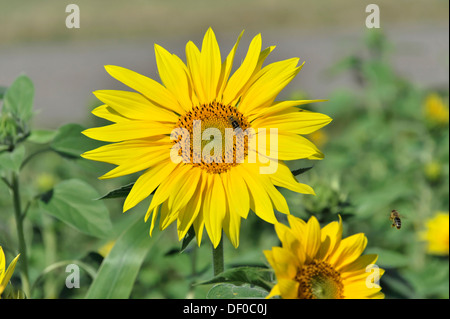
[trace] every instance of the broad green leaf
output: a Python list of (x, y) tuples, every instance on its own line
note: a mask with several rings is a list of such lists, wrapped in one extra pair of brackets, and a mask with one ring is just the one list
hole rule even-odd
[(25, 75), (20, 75), (4, 93), (4, 103), (2, 113), (9, 112), (24, 122), (26, 122), (30, 120), (33, 114), (32, 110), (34, 94), (34, 86), (31, 80)]
[(72, 124), (67, 124), (60, 127), (50, 146), (54, 150), (63, 156), (71, 158), (79, 158), (81, 154), (88, 150), (90, 150), (98, 147), (103, 144), (99, 142), (88, 138), (81, 133), (85, 128), (78, 124), (74, 124), (70, 123)]
[(207, 294), (206, 299), (234, 299), (253, 298), (251, 299), (260, 298), (264, 298), (268, 295), (267, 291), (258, 287), (252, 287), (248, 285), (237, 286), (232, 284), (217, 284), (211, 288)]
[(133, 224), (122, 233), (109, 253), (102, 263), (95, 279), (91, 285), (86, 296), (87, 299), (120, 299), (129, 298), (130, 295), (141, 266), (148, 252), (150, 251), (157, 240), (157, 238), (149, 236), (148, 229), (148, 225), (144, 222), (143, 218), (138, 218)]
[(47, 193), (47, 197), (41, 197), (40, 208), (46, 212), (80, 231), (93, 236), (101, 238), (108, 236), (112, 228), (108, 210), (103, 202), (94, 200), (98, 197), (97, 191), (90, 185), (80, 180), (74, 179), (70, 179), (57, 184), (51, 192)]
[(135, 183), (130, 183), (119, 188), (111, 191), (99, 198), (100, 199), (98, 200), (103, 199), (122, 198), (127, 197), (132, 188), (134, 184)]
[(27, 141), (32, 142), (38, 144), (45, 144), (49, 143), (53, 140), (57, 133), (57, 131), (51, 130), (33, 130), (27, 140)]
[(13, 171), (18, 173), (25, 156), (25, 148), (21, 145), (17, 147), (11, 152), (5, 150), (0, 153), (0, 172), (4, 172)]
[(268, 269), (259, 267), (236, 267), (224, 271), (210, 280), (203, 282), (199, 283), (199, 285), (217, 283), (249, 284), (257, 286), (270, 291), (272, 287), (272, 283), (270, 281), (271, 273)]

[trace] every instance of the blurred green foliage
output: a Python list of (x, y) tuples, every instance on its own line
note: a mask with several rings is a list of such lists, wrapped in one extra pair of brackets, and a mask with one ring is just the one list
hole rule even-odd
[[(429, 255), (418, 234), (424, 227), (426, 220), (439, 210), (448, 211), (449, 201), (449, 136), (448, 123), (432, 121), (425, 115), (426, 97), (436, 92), (448, 106), (448, 89), (431, 88), (423, 89), (397, 75), (389, 62), (389, 54), (393, 49), (380, 32), (370, 30), (360, 51), (338, 63), (330, 72), (330, 76), (338, 76), (344, 72), (351, 72), (359, 86), (356, 90), (340, 89), (327, 97), (329, 101), (320, 104), (320, 112), (332, 116), (333, 122), (311, 138), (325, 154), (325, 160), (318, 162), (299, 161), (287, 163), (292, 170), (314, 166), (297, 178), (315, 188), (317, 196), (308, 196), (280, 190), (287, 199), (292, 214), (305, 219), (314, 214), (323, 225), (342, 216), (345, 237), (362, 231), (369, 238), (366, 253), (377, 253), (379, 257), (377, 264), (387, 270), (380, 283), (387, 298), (449, 298), (449, 258)], [(136, 180), (136, 175), (98, 182), (97, 177), (110, 169), (111, 165), (87, 161), (77, 157), (80, 153), (96, 146), (81, 135), (82, 126), (71, 124), (56, 130), (33, 130), (14, 152), (3, 151), (1, 162), (3, 169), (21, 171), (22, 199), (33, 199), (38, 193), (38, 204), (31, 200), (24, 226), (29, 250), (31, 298), (83, 298), (87, 297), (138, 298), (214, 298), (228, 294), (231, 290), (262, 297), (261, 289), (245, 285), (238, 287), (229, 283), (242, 280), (241, 266), (256, 266), (264, 275), (252, 273), (251, 280), (267, 283), (267, 265), (262, 251), (280, 244), (272, 226), (251, 214), (242, 222), (240, 245), (236, 250), (225, 240), (225, 269), (230, 270), (224, 280), (213, 280), (211, 250), (207, 240), (198, 248), (193, 240), (182, 252), (175, 228), (171, 226), (163, 232), (155, 231), (151, 239), (148, 235), (149, 225), (142, 221), (150, 200), (144, 201), (127, 213), (121, 214), (123, 198), (98, 199)], [(8, 261), (15, 254), (17, 245), (12, 204), (7, 185), (0, 184), (0, 244), (4, 247)], [(56, 211), (45, 214), (52, 206), (69, 205), (68, 209), (80, 210), (87, 205), (81, 198), (66, 201), (67, 188), (76, 193), (82, 190), (103, 213), (82, 214), (83, 219), (69, 220)], [(65, 285), (65, 265), (76, 261), (81, 267), (80, 289), (68, 289)], [(391, 228), (389, 213), (394, 208), (404, 216), (402, 229)], [(96, 227), (100, 227), (102, 236), (96, 238), (85, 223), (97, 215)], [(15, 272), (12, 282), (14, 287), (20, 287), (19, 271)], [(93, 118), (88, 127), (105, 124)], [(9, 91), (0, 87), (0, 98), (5, 98)], [(309, 110), (318, 111), (317, 105), (308, 105)], [(108, 255), (101, 247), (113, 247)], [(276, 214), (280, 221), (285, 221), (285, 215)], [(211, 290), (213, 283), (224, 282)], [(85, 182), (72, 181), (74, 177)]]

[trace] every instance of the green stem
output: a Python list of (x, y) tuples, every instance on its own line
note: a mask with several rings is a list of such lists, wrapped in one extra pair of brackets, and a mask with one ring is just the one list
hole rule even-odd
[(28, 263), (27, 250), (24, 233), (23, 222), (23, 218), (22, 214), (20, 197), (19, 186), (19, 181), (18, 174), (14, 172), (12, 177), (11, 186), (13, 197), (14, 208), (16, 224), (17, 232), (18, 236), (20, 257), (21, 268), (22, 288), (28, 298), (30, 297), (30, 289), (28, 267)]
[(217, 247), (212, 246), (213, 264), (214, 276), (218, 275), (224, 271), (224, 263), (223, 244), (223, 235)]

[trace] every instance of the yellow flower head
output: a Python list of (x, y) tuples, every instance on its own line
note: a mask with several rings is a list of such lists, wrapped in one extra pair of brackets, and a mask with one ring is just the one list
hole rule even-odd
[(13, 273), (20, 254), (16, 256), (5, 271), (6, 263), (6, 261), (4, 253), (2, 248), (0, 245), (0, 299), (4, 290), (9, 282), (11, 277)]
[[(154, 227), (156, 218), (160, 213), (160, 229), (164, 229), (173, 222), (177, 223), (178, 234), (180, 241), (193, 225), (199, 245), (205, 228), (214, 246), (220, 244), (222, 229), (236, 248), (239, 244), (239, 231), (241, 218), (246, 218), (250, 209), (267, 222), (276, 223), (274, 209), (286, 214), (290, 212), (284, 198), (275, 186), (283, 187), (299, 193), (315, 194), (310, 186), (297, 182), (282, 160), (309, 159), (322, 159), (323, 155), (316, 146), (301, 135), (309, 134), (332, 121), (328, 116), (295, 107), (320, 100), (274, 101), (278, 94), (300, 72), (299, 59), (295, 58), (273, 63), (263, 67), (263, 63), (274, 47), (261, 50), (261, 34), (254, 37), (241, 64), (231, 76), (234, 58), (242, 33), (223, 62), (215, 34), (210, 27), (205, 34), (201, 50), (191, 41), (186, 44), (186, 63), (160, 46), (155, 44), (156, 61), (162, 84), (128, 69), (110, 65), (105, 67), (108, 73), (137, 92), (106, 90), (93, 92), (105, 104), (95, 109), (93, 114), (113, 122), (113, 124), (83, 131), (90, 138), (113, 143), (82, 154), (86, 159), (107, 162), (118, 166), (100, 178), (112, 178), (143, 171), (125, 200), (123, 211), (128, 211), (154, 192), (145, 220), (151, 218), (150, 235)], [(261, 174), (263, 168), (277, 169)]]
[(436, 255), (449, 255), (449, 216), (448, 212), (439, 211), (431, 218), (427, 220), (426, 225), (426, 229), (420, 233), (419, 237), (427, 242), (427, 249), (428, 253)]
[(307, 223), (289, 214), (288, 219), (290, 227), (280, 223), (274, 226), (283, 247), (274, 247), (269, 251), (264, 252), (267, 259), (275, 272), (277, 283), (273, 288), (268, 297), (279, 295), (284, 299), (344, 299), (385, 298), (378, 283), (384, 271), (375, 265), (378, 256), (373, 254), (361, 255), (367, 245), (367, 238), (361, 233), (342, 239), (342, 221), (331, 223), (322, 228), (315, 217), (311, 217)]
[(449, 123), (449, 111), (448, 106), (445, 105), (441, 97), (438, 94), (434, 93), (427, 96), (425, 103), (425, 114), (429, 121), (433, 123), (444, 125)]

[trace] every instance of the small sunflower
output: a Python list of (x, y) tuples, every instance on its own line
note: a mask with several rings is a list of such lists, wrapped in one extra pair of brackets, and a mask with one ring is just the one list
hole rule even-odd
[(6, 268), (6, 261), (5, 256), (3, 250), (3, 249), (0, 245), (0, 299), (4, 290), (8, 284), (13, 273), (17, 262), (19, 258), (20, 254), (15, 257), (9, 265), (7, 269)]
[[(277, 222), (273, 209), (289, 215), (289, 210), (284, 198), (275, 186), (283, 187), (299, 193), (315, 194), (310, 186), (299, 183), (282, 160), (309, 159), (322, 159), (323, 155), (316, 146), (301, 135), (311, 133), (329, 123), (331, 119), (325, 115), (300, 109), (296, 106), (322, 100), (274, 101), (278, 94), (297, 74), (303, 65), (298, 66), (299, 59), (295, 58), (273, 63), (263, 67), (263, 62), (275, 47), (261, 50), (262, 41), (260, 33), (254, 37), (241, 64), (231, 76), (233, 61), (242, 33), (223, 62), (215, 34), (210, 27), (203, 38), (201, 50), (191, 41), (186, 44), (186, 65), (180, 58), (155, 44), (156, 61), (162, 84), (135, 72), (121, 67), (109, 65), (105, 67), (108, 74), (138, 92), (110, 90), (94, 91), (95, 96), (106, 104), (94, 109), (93, 114), (114, 123), (103, 127), (87, 129), (83, 133), (90, 138), (113, 143), (82, 154), (83, 158), (115, 164), (116, 168), (99, 178), (113, 178), (143, 171), (125, 200), (123, 211), (127, 211), (154, 193), (145, 220), (151, 217), (150, 236), (154, 227), (157, 215), (160, 214), (160, 230), (176, 221), (180, 241), (193, 225), (199, 246), (204, 228), (215, 248), (219, 244), (223, 230), (235, 247), (239, 246), (239, 233), (241, 218), (246, 218), (250, 209), (263, 220), (272, 223)], [(217, 147), (230, 130), (237, 134), (231, 138), (233, 144)], [(257, 137), (259, 141), (269, 141), (265, 147), (254, 148), (252, 143)], [(261, 174), (261, 169), (274, 164), (277, 168), (275, 172)], [(277, 141), (273, 142), (271, 133), (264, 133), (273, 128)], [(214, 137), (214, 147), (210, 147), (211, 131)], [(195, 136), (201, 135), (200, 143), (195, 143)], [(191, 138), (183, 141), (183, 132)], [(257, 156), (260, 161), (249, 161)], [(269, 153), (276, 144), (275, 152)]]
[(444, 102), (442, 98), (436, 93), (431, 93), (426, 97), (424, 107), (425, 115), (429, 122), (440, 125), (445, 125), (449, 123), (449, 111), (448, 107)]
[(279, 295), (284, 299), (344, 299), (385, 298), (377, 281), (385, 271), (375, 265), (378, 256), (373, 254), (361, 255), (367, 244), (367, 238), (361, 233), (342, 239), (342, 221), (330, 223), (321, 229), (316, 217), (311, 217), (307, 223), (302, 220), (291, 215), (287, 215), (290, 227), (280, 223), (274, 226), (283, 247), (274, 247), (269, 251), (264, 252), (267, 259), (275, 272), (277, 283), (270, 292), (268, 298)]
[(449, 255), (449, 216), (448, 212), (438, 211), (434, 216), (426, 221), (426, 229), (421, 232), (419, 236), (423, 240), (427, 242), (427, 249), (428, 253), (435, 255)]

